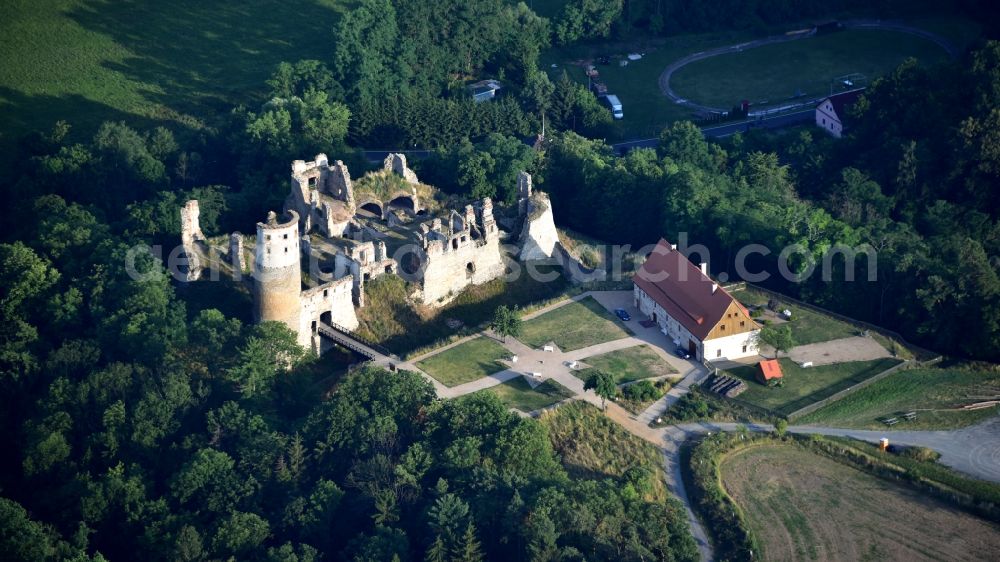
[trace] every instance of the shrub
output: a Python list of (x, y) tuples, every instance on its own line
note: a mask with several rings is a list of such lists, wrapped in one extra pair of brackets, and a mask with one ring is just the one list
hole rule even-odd
[(902, 456), (924, 462), (936, 461), (940, 457), (940, 453), (927, 447), (915, 446), (909, 446), (904, 448), (898, 453)]
[(644, 402), (658, 399), (661, 395), (660, 391), (654, 384), (647, 380), (643, 380), (627, 386), (623, 389), (623, 393), (626, 399), (635, 402)]

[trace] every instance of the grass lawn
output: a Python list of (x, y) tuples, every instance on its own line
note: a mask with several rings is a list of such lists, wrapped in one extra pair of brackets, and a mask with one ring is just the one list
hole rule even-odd
[(575, 376), (585, 381), (598, 370), (612, 375), (615, 379), (617, 385), (637, 380), (677, 373), (675, 369), (646, 345), (641, 345), (634, 347), (615, 351), (587, 358), (582, 361), (591, 366), (590, 368), (572, 372)]
[(678, 70), (672, 77), (671, 84), (678, 95), (704, 105), (729, 108), (746, 99), (755, 104), (773, 104), (791, 99), (798, 93), (812, 97), (827, 95), (832, 78), (858, 72), (871, 79), (886, 74), (908, 58), (912, 57), (927, 65), (947, 60), (947, 53), (931, 41), (910, 34), (880, 30), (846, 30), (800, 40), (748, 49), (742, 52), (725, 54), (695, 62)]
[(562, 351), (569, 351), (623, 338), (631, 334), (624, 324), (610, 313), (593, 298), (588, 297), (583, 300), (569, 303), (523, 323), (519, 340), (527, 345), (538, 348), (549, 342), (554, 342)]
[(602, 82), (608, 85), (609, 91), (619, 97), (623, 105), (624, 118), (614, 123), (609, 142), (630, 138), (655, 138), (664, 127), (675, 121), (695, 118), (690, 110), (669, 101), (661, 92), (658, 85), (658, 76), (668, 64), (691, 53), (748, 40), (754, 36), (746, 32), (716, 32), (703, 34), (686, 34), (664, 39), (656, 39), (635, 43), (592, 43), (552, 48), (541, 55), (540, 66), (548, 71), (551, 80), (558, 81), (564, 71), (574, 80), (584, 85), (589, 84), (583, 66), (568, 63), (584, 59), (593, 59), (601, 55), (624, 55), (630, 52), (646, 53), (642, 59), (629, 62), (628, 66), (622, 68), (614, 59), (610, 65), (598, 65)]
[(504, 347), (492, 339), (480, 336), (418, 362), (417, 366), (443, 384), (450, 387), (476, 380), (502, 370), (506, 367), (498, 361), (510, 355)]
[(598, 408), (586, 402), (576, 401), (544, 413), (540, 418), (541, 423), (546, 426), (553, 447), (571, 476), (586, 478), (622, 478), (628, 470), (637, 467), (645, 470), (650, 476), (650, 488), (645, 500), (663, 502), (667, 496), (664, 481), (662, 456), (655, 446), (630, 434), (601, 413)]
[(879, 478), (794, 445), (773, 443), (753, 446), (730, 454), (720, 461), (719, 473), (725, 489), (741, 508), (743, 517), (762, 550), (757, 557), (763, 560), (928, 560), (989, 559), (1000, 547), (1000, 529), (995, 524), (891, 481)]
[(814, 312), (808, 309), (784, 303), (783, 307), (792, 310), (792, 319), (789, 323), (794, 338), (797, 345), (804, 345), (855, 336), (859, 335), (860, 329), (850, 324), (826, 315)]
[(852, 362), (803, 368), (787, 358), (779, 359), (784, 375), (784, 385), (779, 387), (767, 387), (757, 381), (758, 366), (746, 366), (725, 371), (731, 375), (747, 381), (748, 389), (734, 400), (758, 406), (782, 415), (786, 415), (814, 402), (820, 400), (860, 382), (900, 362), (896, 359), (887, 358), (869, 361)]
[[(990, 398), (1000, 399), (1000, 372), (953, 368), (927, 368), (901, 371), (860, 390), (836, 402), (799, 419), (796, 423), (856, 428), (901, 429), (948, 429), (971, 425), (998, 414), (997, 406), (971, 411), (958, 410), (962, 406), (984, 401)], [(910, 410), (918, 413), (917, 420), (902, 422), (889, 428), (877, 420), (886, 417), (895, 417)]]
[[(850, 324), (827, 315), (814, 312), (812, 310), (797, 306), (779, 298), (781, 305), (779, 310), (788, 309), (792, 312), (792, 319), (789, 323), (796, 345), (804, 345), (859, 335), (860, 329)], [(757, 306), (766, 307), (769, 299), (768, 295), (752, 289), (741, 289), (733, 292), (733, 296), (746, 306)], [(769, 318), (763, 315), (759, 320)]]
[[(728, 56), (723, 55), (695, 63), (674, 74), (672, 84), (677, 92), (707, 105), (730, 107), (743, 99), (788, 98), (796, 89), (828, 91), (829, 78), (853, 72), (863, 72), (872, 80), (892, 69), (908, 55), (926, 62), (938, 62), (947, 55), (933, 43), (911, 35), (879, 31), (849, 31), (830, 35), (831, 39), (816, 37), (780, 46), (790, 51), (772, 53), (767, 46)], [(541, 54), (540, 64), (555, 82), (565, 70), (572, 80), (588, 85), (583, 66), (575, 63), (602, 55), (622, 56), (630, 52), (644, 53), (644, 57), (621, 68), (615, 59), (611, 64), (598, 66), (602, 80), (623, 102), (624, 119), (615, 122), (608, 141), (656, 137), (664, 127), (677, 120), (695, 119), (690, 110), (670, 102), (660, 91), (657, 79), (668, 64), (691, 53), (739, 43), (806, 26), (802, 23), (782, 25), (765, 32), (733, 31), (675, 35), (665, 39), (641, 36), (623, 41), (592, 42), (551, 48)], [(939, 33), (961, 46), (970, 43), (978, 35), (979, 25), (963, 17), (934, 17), (912, 21), (914, 25)], [(560, 13), (560, 2), (545, 2), (539, 12)], [(853, 34), (870, 34), (857, 42)]]
[[(557, 297), (566, 290), (568, 283), (562, 275), (552, 282), (535, 281), (528, 275), (522, 275), (516, 280), (508, 282), (501, 278), (483, 284), (468, 287), (450, 303), (443, 307), (434, 307), (410, 302), (408, 296), (412, 290), (403, 279), (395, 275), (383, 275), (365, 284), (367, 306), (358, 310), (359, 334), (376, 342), (402, 356), (446, 338), (478, 331), (477, 327), (491, 319), (496, 308), (502, 304), (523, 306)], [(452, 329), (446, 324), (450, 318), (464, 323), (465, 329)]]
[(547, 380), (533, 389), (521, 376), (500, 384), (478, 392), (491, 392), (497, 395), (506, 405), (526, 413), (550, 406), (573, 396), (573, 392), (553, 380)]
[(214, 124), (237, 103), (258, 103), (265, 92), (267, 79), (279, 62), (311, 58), (330, 61), (335, 43), (333, 29), (350, 0), (304, 0), (248, 2), (225, 0), (204, 3), (197, 0), (109, 2), (94, 0), (6, 0), (0, 25), (0, 146), (7, 149), (16, 136), (31, 130), (48, 130), (61, 118), (76, 126), (76, 138), (89, 137), (102, 120), (124, 120), (143, 126), (158, 122), (180, 123), (193, 128)]

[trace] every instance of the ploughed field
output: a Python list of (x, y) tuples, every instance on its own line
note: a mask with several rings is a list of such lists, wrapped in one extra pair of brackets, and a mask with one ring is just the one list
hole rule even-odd
[(943, 502), (792, 445), (766, 444), (731, 453), (721, 462), (720, 471), (725, 488), (741, 508), (749, 526), (764, 550), (757, 558), (773, 561), (786, 560), (842, 561), (847, 560), (896, 560), (909, 562), (919, 560), (993, 560), (1000, 551), (1000, 526), (954, 508)]

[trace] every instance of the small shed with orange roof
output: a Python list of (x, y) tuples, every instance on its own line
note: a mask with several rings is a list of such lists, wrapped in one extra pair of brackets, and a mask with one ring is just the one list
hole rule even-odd
[(764, 385), (774, 384), (783, 378), (783, 373), (780, 364), (777, 359), (767, 359), (759, 362), (760, 371), (758, 378)]

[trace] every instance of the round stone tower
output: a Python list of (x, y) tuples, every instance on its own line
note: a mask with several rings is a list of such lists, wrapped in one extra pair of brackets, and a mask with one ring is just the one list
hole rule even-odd
[(295, 332), (299, 333), (301, 305), (300, 301), (301, 285), (300, 246), (298, 228), (299, 216), (295, 211), (289, 210), (281, 223), (273, 212), (269, 213), (267, 223), (258, 223), (255, 251), (254, 284), (255, 321), (281, 321)]

